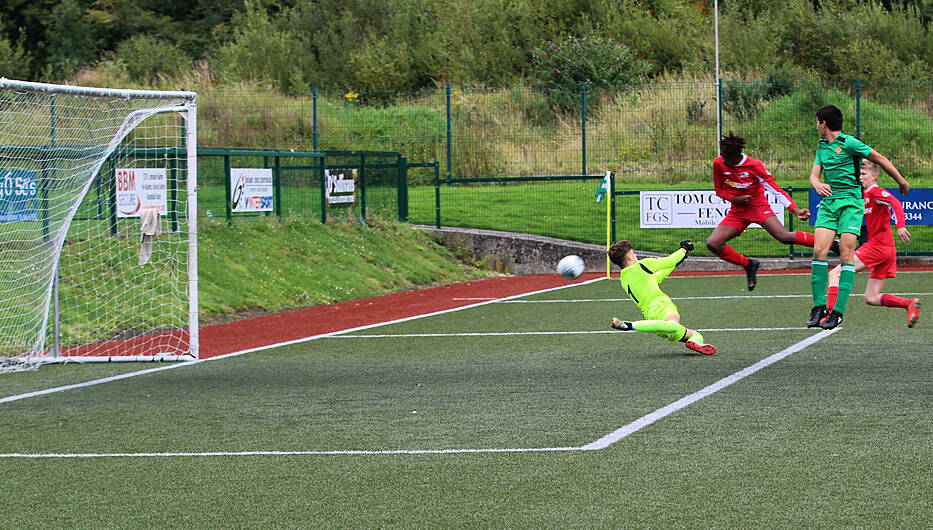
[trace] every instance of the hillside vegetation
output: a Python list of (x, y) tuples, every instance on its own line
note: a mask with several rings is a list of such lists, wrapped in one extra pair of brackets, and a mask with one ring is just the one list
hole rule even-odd
[(427, 234), (408, 225), (371, 218), (365, 227), (352, 223), (323, 224), (296, 218), (281, 220), (264, 220), (238, 223), (234, 228), (217, 221), (203, 222), (199, 227), (199, 251), (200, 316), (205, 323), (256, 312), (271, 312), (380, 295), (417, 286), (439, 285), (492, 275), (465, 253), (458, 254), (438, 244)]
[[(79, 83), (94, 79), (107, 79), (110, 86), (205, 89), (204, 83), (246, 82), (265, 85), (286, 92), (303, 92), (313, 86), (361, 90), (424, 88), (446, 83), (477, 86), (526, 84), (544, 89), (559, 87), (562, 82), (626, 82), (639, 77), (707, 75), (715, 70), (713, 0), (470, 0), (388, 0), (376, 2), (361, 0), (61, 0), (9, 0), (0, 7), (0, 75), (11, 78)], [(930, 34), (933, 0), (791, 0), (776, 2), (740, 1), (719, 3), (721, 71), (740, 77), (756, 77), (774, 65), (790, 69), (798, 79), (927, 79), (933, 67), (933, 39)], [(561, 47), (571, 39), (587, 40), (603, 47), (587, 61)]]

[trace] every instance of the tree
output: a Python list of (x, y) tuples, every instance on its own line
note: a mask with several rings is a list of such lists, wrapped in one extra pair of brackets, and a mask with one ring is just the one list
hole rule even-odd
[(98, 57), (98, 43), (93, 26), (87, 20), (83, 9), (77, 0), (63, 0), (52, 12), (45, 34), (46, 36), (44, 44), (46, 67), (43, 77), (47, 80), (62, 80), (72, 75), (79, 68), (95, 61)]

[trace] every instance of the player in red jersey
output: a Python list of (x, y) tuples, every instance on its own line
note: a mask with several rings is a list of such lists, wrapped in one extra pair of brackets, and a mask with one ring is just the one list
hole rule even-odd
[(799, 220), (807, 220), (811, 214), (808, 209), (798, 207), (789, 194), (777, 185), (773, 177), (762, 162), (742, 153), (746, 141), (731, 132), (719, 142), (721, 155), (713, 161), (714, 186), (717, 196), (731, 203), (731, 208), (707, 240), (707, 248), (722, 260), (743, 267), (746, 271), (748, 291), (752, 291), (756, 285), (759, 260), (747, 257), (734, 250), (727, 242), (741, 234), (752, 223), (760, 224), (775, 239), (786, 244), (797, 244), (809, 247), (815, 246), (813, 233), (799, 231), (791, 232), (786, 229), (771, 208), (765, 195), (765, 189), (772, 191)]
[[(894, 213), (898, 237), (905, 243), (909, 243), (911, 235), (907, 229), (903, 208), (899, 200), (877, 184), (878, 166), (865, 158), (862, 162), (860, 174), (865, 205), (864, 217), (868, 232), (867, 242), (855, 250), (855, 272), (871, 270), (865, 293), (866, 304), (876, 306), (899, 307), (907, 309), (908, 327), (912, 329), (919, 317), (920, 300), (916, 298), (907, 299), (881, 292), (887, 278), (897, 277), (896, 248), (890, 227), (892, 209)], [(827, 309), (831, 310), (837, 299), (842, 264), (829, 271), (829, 286), (827, 290)]]

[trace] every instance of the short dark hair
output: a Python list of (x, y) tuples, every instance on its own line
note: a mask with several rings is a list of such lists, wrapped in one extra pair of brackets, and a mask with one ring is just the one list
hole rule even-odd
[(840, 109), (833, 105), (826, 105), (821, 107), (816, 111), (815, 115), (818, 121), (826, 123), (827, 128), (831, 131), (842, 131), (843, 115)]
[(621, 240), (610, 246), (607, 252), (609, 259), (615, 264), (621, 268), (625, 268), (625, 257), (629, 251), (633, 249), (633, 245), (631, 241), (627, 240)]
[(734, 157), (741, 154), (746, 142), (743, 138), (734, 135), (732, 131), (730, 131), (728, 136), (724, 137), (720, 140), (720, 150), (722, 155), (726, 157)]

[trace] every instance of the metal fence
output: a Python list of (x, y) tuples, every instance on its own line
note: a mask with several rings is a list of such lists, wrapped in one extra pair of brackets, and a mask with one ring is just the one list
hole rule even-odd
[[(354, 220), (365, 224), (368, 215), (408, 221), (408, 159), (396, 151), (331, 151), (309, 152), (266, 149), (205, 148), (198, 151), (198, 204), (200, 215), (209, 218), (222, 218), (228, 222), (263, 217), (301, 216), (316, 219), (323, 223), (339, 220)], [(113, 235), (122, 230), (121, 221), (116, 214), (115, 165), (108, 161), (96, 177), (77, 213), (76, 220), (105, 222)], [(270, 210), (258, 212), (234, 212), (234, 192), (231, 182), (233, 168), (268, 169), (271, 173), (273, 190)], [(354, 193), (350, 202), (329, 201), (326, 186), (327, 174), (354, 175)], [(176, 167), (172, 158), (155, 156), (149, 163), (164, 158), (167, 171), (167, 192), (173, 199), (180, 189), (184, 190), (187, 177), (184, 169)], [(168, 211), (168, 221), (176, 231), (178, 211)], [(437, 163), (427, 164), (412, 164), (415, 169), (427, 167), (436, 170)], [(184, 149), (174, 149), (176, 155), (184, 156)], [(122, 151), (121, 156), (133, 155)]]
[[(584, 84), (566, 100), (579, 101), (578, 106), (556, 112), (548, 95), (523, 87), (487, 88), (444, 87), (417, 91), (354, 92), (315, 89), (306, 94), (281, 95), (258, 92), (204, 92), (199, 95), (201, 114), (199, 132), (201, 145), (262, 146), (310, 151), (355, 149), (399, 152), (413, 162), (409, 170), (411, 221), (435, 225), (439, 214), (445, 226), (477, 226), (551, 235), (582, 241), (593, 240), (586, 225), (601, 225), (601, 216), (582, 204), (577, 208), (586, 221), (567, 224), (565, 206), (552, 200), (572, 192), (556, 191), (552, 177), (579, 176), (581, 202), (606, 169), (615, 172), (619, 191), (663, 188), (708, 189), (712, 187), (711, 166), (721, 132), (733, 131), (747, 140), (746, 153), (763, 161), (783, 187), (806, 188), (817, 139), (814, 111), (827, 102), (840, 106), (845, 116), (843, 131), (857, 136), (892, 160), (914, 187), (933, 187), (933, 81), (893, 82), (806, 83), (782, 81), (699, 80), (691, 82), (651, 83), (622, 93)], [(669, 239), (661, 230), (639, 230), (636, 238), (659, 248)], [(932, 250), (923, 226), (913, 228), (919, 235), (910, 252)], [(750, 253), (782, 255), (788, 250), (764, 243)], [(795, 199), (806, 205), (806, 195), (795, 192)], [(541, 182), (514, 180), (527, 177), (542, 178)], [(882, 186), (892, 182), (882, 175)]]

